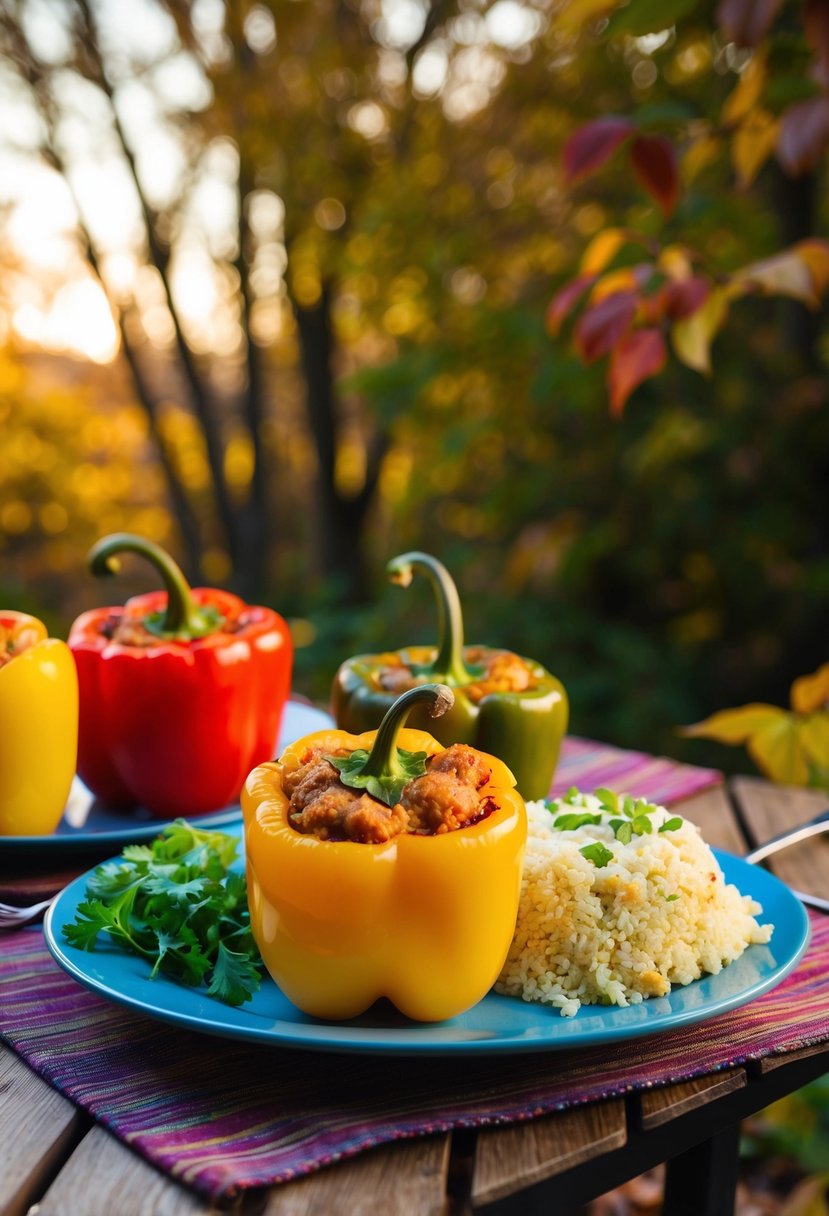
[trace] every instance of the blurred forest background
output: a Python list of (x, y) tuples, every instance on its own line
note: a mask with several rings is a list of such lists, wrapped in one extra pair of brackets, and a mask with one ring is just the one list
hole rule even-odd
[[(278, 608), (291, 621), (298, 649), (294, 687), (322, 704), (341, 658), (434, 637), (430, 593), (385, 586), (386, 559), (413, 547), (437, 554), (455, 575), (465, 604), (468, 640), (508, 646), (540, 660), (569, 687), (573, 732), (724, 767), (752, 769), (742, 752), (676, 736), (676, 726), (753, 699), (786, 705), (791, 680), (825, 662), (829, 551), (829, 346), (820, 299), (827, 275), (818, 244), (800, 262), (779, 252), (827, 233), (825, 153), (829, 130), (829, 8), (825, 3), (669, 0), (234, 0), (0, 0), (0, 602), (43, 615), (61, 637), (79, 610), (147, 588), (143, 568), (103, 589), (85, 572), (85, 551), (104, 532), (127, 528), (169, 546), (195, 582), (216, 582)], [(648, 367), (613, 373), (632, 315), (572, 331), (573, 280), (614, 275), (640, 286), (636, 325), (648, 321)], [(653, 284), (690, 284), (670, 307)], [(628, 158), (622, 141), (638, 132), (649, 142)], [(644, 255), (660, 270), (655, 281), (637, 273)]]

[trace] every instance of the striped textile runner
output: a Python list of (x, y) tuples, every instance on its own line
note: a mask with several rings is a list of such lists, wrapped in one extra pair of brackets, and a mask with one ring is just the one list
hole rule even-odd
[(573, 785), (588, 793), (598, 788), (608, 788), (623, 794), (631, 794), (661, 805), (668, 805), (689, 797), (722, 782), (722, 775), (716, 770), (684, 764), (662, 757), (654, 757), (641, 752), (619, 748), (569, 735), (564, 741), (551, 792), (557, 796)]
[(243, 1189), (286, 1181), (378, 1145), (433, 1132), (522, 1121), (587, 1102), (688, 1079), (773, 1054), (829, 1041), (829, 918), (812, 915), (812, 943), (800, 964), (779, 986), (747, 1006), (681, 1031), (576, 1051), (507, 1056), (390, 1058), (367, 1056), (330, 1055), (249, 1045), (182, 1032), (115, 1007), (77, 985), (51, 961), (39, 930), (27, 929), (5, 939), (0, 964), (0, 1034), (38, 1073), (160, 1169), (214, 1199), (229, 1198)]

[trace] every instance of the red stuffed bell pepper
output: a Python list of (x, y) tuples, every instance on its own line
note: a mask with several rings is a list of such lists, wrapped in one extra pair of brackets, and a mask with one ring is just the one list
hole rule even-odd
[(78, 773), (96, 797), (111, 807), (143, 806), (158, 817), (188, 816), (214, 811), (236, 801), (249, 770), (274, 756), (283, 710), (290, 688), (293, 648), (287, 624), (279, 614), (267, 607), (249, 606), (234, 595), (218, 589), (190, 588), (176, 563), (158, 545), (130, 534), (121, 533), (102, 538), (89, 553), (90, 569), (100, 576), (118, 571), (118, 553), (132, 551), (150, 560), (162, 576), (166, 590), (133, 597), (123, 606), (94, 609), (82, 614), (73, 624), (68, 639), (78, 670), (80, 698)]

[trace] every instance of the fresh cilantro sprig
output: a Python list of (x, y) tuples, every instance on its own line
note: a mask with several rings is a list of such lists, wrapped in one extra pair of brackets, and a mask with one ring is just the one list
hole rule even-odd
[(184, 820), (175, 820), (149, 845), (126, 846), (118, 860), (97, 867), (86, 884), (86, 899), (78, 905), (75, 921), (62, 927), (68, 943), (82, 950), (92, 950), (102, 932), (120, 947), (145, 958), (150, 967), (148, 979), (161, 972), (189, 986), (207, 985), (207, 994), (234, 1007), (249, 999), (260, 986), (262, 962), (251, 932), (244, 875), (230, 869), (237, 853), (238, 839), (228, 834), (200, 829)]

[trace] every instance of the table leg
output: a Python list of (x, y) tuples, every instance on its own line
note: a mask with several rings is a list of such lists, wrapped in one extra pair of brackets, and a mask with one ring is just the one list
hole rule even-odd
[(703, 1141), (668, 1161), (666, 1167), (665, 1192), (662, 1216), (733, 1216), (739, 1161), (740, 1122), (736, 1122), (708, 1140)]

